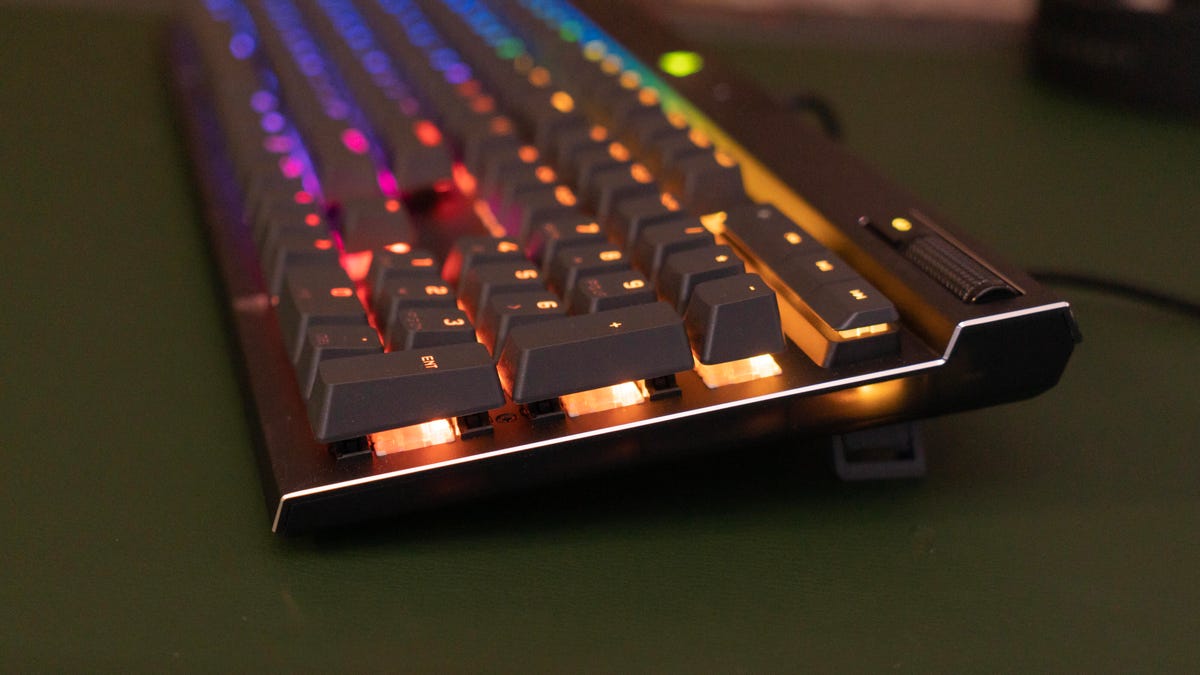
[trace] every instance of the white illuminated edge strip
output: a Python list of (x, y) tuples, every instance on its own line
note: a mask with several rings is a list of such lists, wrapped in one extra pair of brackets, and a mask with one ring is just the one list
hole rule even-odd
[(1057, 302), (990, 316), (966, 320), (957, 324), (944, 353), (942, 361), (948, 360), (955, 347), (962, 330), (969, 327), (1040, 313), (1065, 309), (1069, 309), (1070, 305), (1064, 301)]
[(272, 532), (277, 531), (285, 504), (290, 500), (365, 484), (534, 449), (540, 447), (605, 435), (652, 424), (674, 420), (773, 399), (812, 393), (867, 381), (884, 379), (939, 367), (947, 361), (963, 328), (1005, 320), (1022, 316), (1068, 308), (1069, 303), (1059, 302), (1002, 314), (963, 321), (956, 326), (943, 357), (905, 366), (762, 395), (627, 423), (496, 450), (425, 465), (315, 487), (284, 494), (280, 498), (272, 525)]

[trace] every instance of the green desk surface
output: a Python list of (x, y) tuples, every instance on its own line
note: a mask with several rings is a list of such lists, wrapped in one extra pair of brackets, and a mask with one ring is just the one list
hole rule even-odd
[[(1126, 301), (1066, 288), (1086, 336), (1059, 387), (1034, 400), (928, 422), (929, 477), (911, 484), (847, 485), (805, 472), (786, 460), (725, 458), (593, 479), (331, 535), (284, 540), (269, 532), (216, 284), (160, 72), (160, 21), (146, 16), (9, 9), (0, 10), (0, 235), (3, 263), (0, 455), (0, 670), (579, 671), (1197, 671), (1200, 667), (1200, 328), (1195, 321)], [(720, 47), (781, 91), (813, 88), (826, 94), (843, 114), (850, 146), (1016, 262), (1113, 275), (1200, 297), (1200, 128), (1092, 106), (1029, 82), (1015, 46), (943, 53), (896, 49), (738, 47)]]

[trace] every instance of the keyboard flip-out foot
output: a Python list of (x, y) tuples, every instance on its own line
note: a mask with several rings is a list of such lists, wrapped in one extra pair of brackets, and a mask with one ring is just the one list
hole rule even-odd
[(926, 470), (924, 446), (916, 423), (911, 422), (885, 426), (832, 436), (830, 440), (832, 466), (838, 478), (844, 481), (860, 481), (906, 479), (924, 477)]

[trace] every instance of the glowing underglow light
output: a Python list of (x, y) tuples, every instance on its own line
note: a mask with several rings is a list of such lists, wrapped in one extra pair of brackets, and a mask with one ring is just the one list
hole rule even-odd
[(352, 253), (343, 251), (339, 257), (339, 262), (341, 266), (351, 280), (357, 283), (365, 279), (369, 271), (373, 256), (372, 251), (367, 250)]
[(901, 217), (897, 217), (892, 220), (891, 225), (896, 231), (905, 232), (911, 231), (912, 227), (912, 223), (908, 219)]
[(457, 89), (461, 97), (468, 98), (478, 96), (481, 92), (481, 83), (477, 80), (471, 79), (458, 84)]
[(395, 199), (389, 199), (385, 201), (385, 210), (391, 213), (395, 213), (399, 211), (401, 206), (399, 201)]
[(549, 85), (551, 81), (551, 77), (549, 71), (545, 68), (541, 66), (535, 66), (530, 72), (528, 77), (529, 83), (538, 88), (543, 88)]
[(659, 68), (664, 72), (675, 77), (685, 77), (700, 71), (703, 67), (703, 59), (701, 55), (692, 51), (672, 51), (661, 54), (658, 61)]
[(839, 330), (838, 335), (845, 339), (854, 339), (865, 336), (891, 331), (891, 325), (887, 323), (880, 323), (847, 330)]
[(558, 185), (555, 189), (555, 197), (558, 202), (564, 206), (575, 206), (578, 200), (576, 196), (567, 185)]
[(285, 121), (282, 115), (276, 112), (269, 112), (260, 119), (260, 125), (263, 130), (268, 133), (273, 134), (280, 132), (284, 127)]
[(345, 298), (352, 297), (354, 293), (353, 289), (349, 287), (335, 287), (330, 289), (330, 295), (333, 297)]
[(723, 234), (725, 230), (725, 224), (728, 217), (726, 211), (719, 211), (700, 216), (699, 219), (702, 225), (708, 230), (715, 235)]
[(460, 63), (455, 63), (448, 67), (443, 74), (445, 79), (452, 84), (459, 84), (470, 80), (472, 74), (470, 68), (464, 64)]
[(716, 364), (706, 365), (696, 359), (694, 369), (708, 388), (713, 389), (723, 386), (741, 383), (772, 376), (778, 375), (783, 371), (775, 360), (769, 353), (748, 358)]
[(505, 135), (512, 132), (513, 129), (511, 121), (509, 118), (502, 116), (497, 116), (492, 118), (489, 124), (490, 132), (494, 135)]
[(565, 21), (560, 25), (559, 34), (561, 39), (567, 42), (577, 42), (581, 37), (582, 29), (578, 22), (572, 21)]
[(564, 411), (571, 417), (638, 404), (643, 402), (648, 398), (648, 394), (642, 382), (631, 382), (633, 381), (563, 396), (560, 399)]
[(315, 248), (322, 250), (329, 250), (333, 248), (333, 244), (332, 240), (323, 238), (321, 239), (314, 240), (313, 244)]
[(393, 453), (413, 450), (454, 441), (456, 437), (456, 430), (449, 419), (439, 419), (423, 423), (376, 433), (369, 436), (376, 455), (382, 457)]
[(509, 234), (503, 224), (499, 222), (491, 208), (485, 201), (475, 199), (472, 206), (475, 213), (482, 223), (492, 236), (497, 237), (503, 237)]
[(286, 156), (279, 161), (281, 173), (288, 178), (295, 178), (301, 175), (304, 169), (303, 162), (295, 156)]
[(244, 33), (238, 33), (232, 37), (229, 44), (229, 48), (232, 55), (239, 60), (243, 60), (249, 57), (253, 52), (255, 48), (255, 41), (251, 35)]
[[(408, 243), (398, 242), (383, 247), (390, 252), (396, 254), (404, 254), (412, 251), (411, 247)], [(415, 260), (413, 264), (417, 264)]]
[(605, 56), (607, 49), (606, 45), (601, 40), (592, 40), (584, 44), (583, 51), (584, 57), (589, 61), (595, 62), (599, 61)]
[(305, 216), (305, 224), (311, 227), (315, 227), (321, 224), (321, 218), (318, 214), (314, 213), (310, 213)]
[(474, 194), (477, 186), (477, 180), (466, 168), (462, 163), (455, 163), (452, 168), (452, 175), (455, 184), (462, 193), (469, 196)]
[(562, 113), (568, 113), (574, 110), (574, 102), (572, 97), (567, 93), (561, 90), (555, 92), (550, 99), (550, 103), (555, 109)]
[(294, 145), (294, 141), (291, 137), (282, 135), (272, 135), (264, 138), (263, 147), (269, 152), (280, 154), (291, 151)]
[(443, 138), (439, 129), (432, 123), (426, 120), (421, 120), (414, 123), (414, 132), (418, 140), (423, 144), (429, 147), (435, 147), (442, 143)]
[(506, 60), (515, 58), (526, 50), (522, 41), (514, 37), (509, 37), (500, 41), (496, 48), (497, 55)]
[(369, 141), (363, 132), (355, 128), (351, 127), (344, 130), (341, 134), (341, 139), (345, 147), (352, 152), (359, 154), (365, 154), (369, 149)]
[(294, 202), (300, 204), (309, 204), (313, 203), (314, 199), (313, 195), (305, 190), (301, 190), (296, 192), (293, 197)]
[(384, 195), (395, 195), (399, 194), (399, 187), (398, 182), (394, 174), (383, 167), (379, 167), (376, 172), (377, 184)]
[(271, 92), (264, 90), (259, 90), (253, 93), (250, 100), (252, 109), (259, 113), (266, 113), (275, 109), (277, 103), (276, 98)]

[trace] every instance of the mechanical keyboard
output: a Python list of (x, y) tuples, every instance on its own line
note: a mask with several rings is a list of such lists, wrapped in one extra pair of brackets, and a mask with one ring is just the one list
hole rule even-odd
[(198, 0), (192, 3), (169, 37), (170, 74), (238, 344), (273, 530), (291, 533), (379, 517), (612, 467), (779, 439), (834, 437), (838, 470), (844, 477), (902, 475), (920, 463), (908, 430), (916, 419), (1031, 397), (1055, 385), (1079, 336), (1069, 306), (762, 93), (624, 2), (545, 0)]

